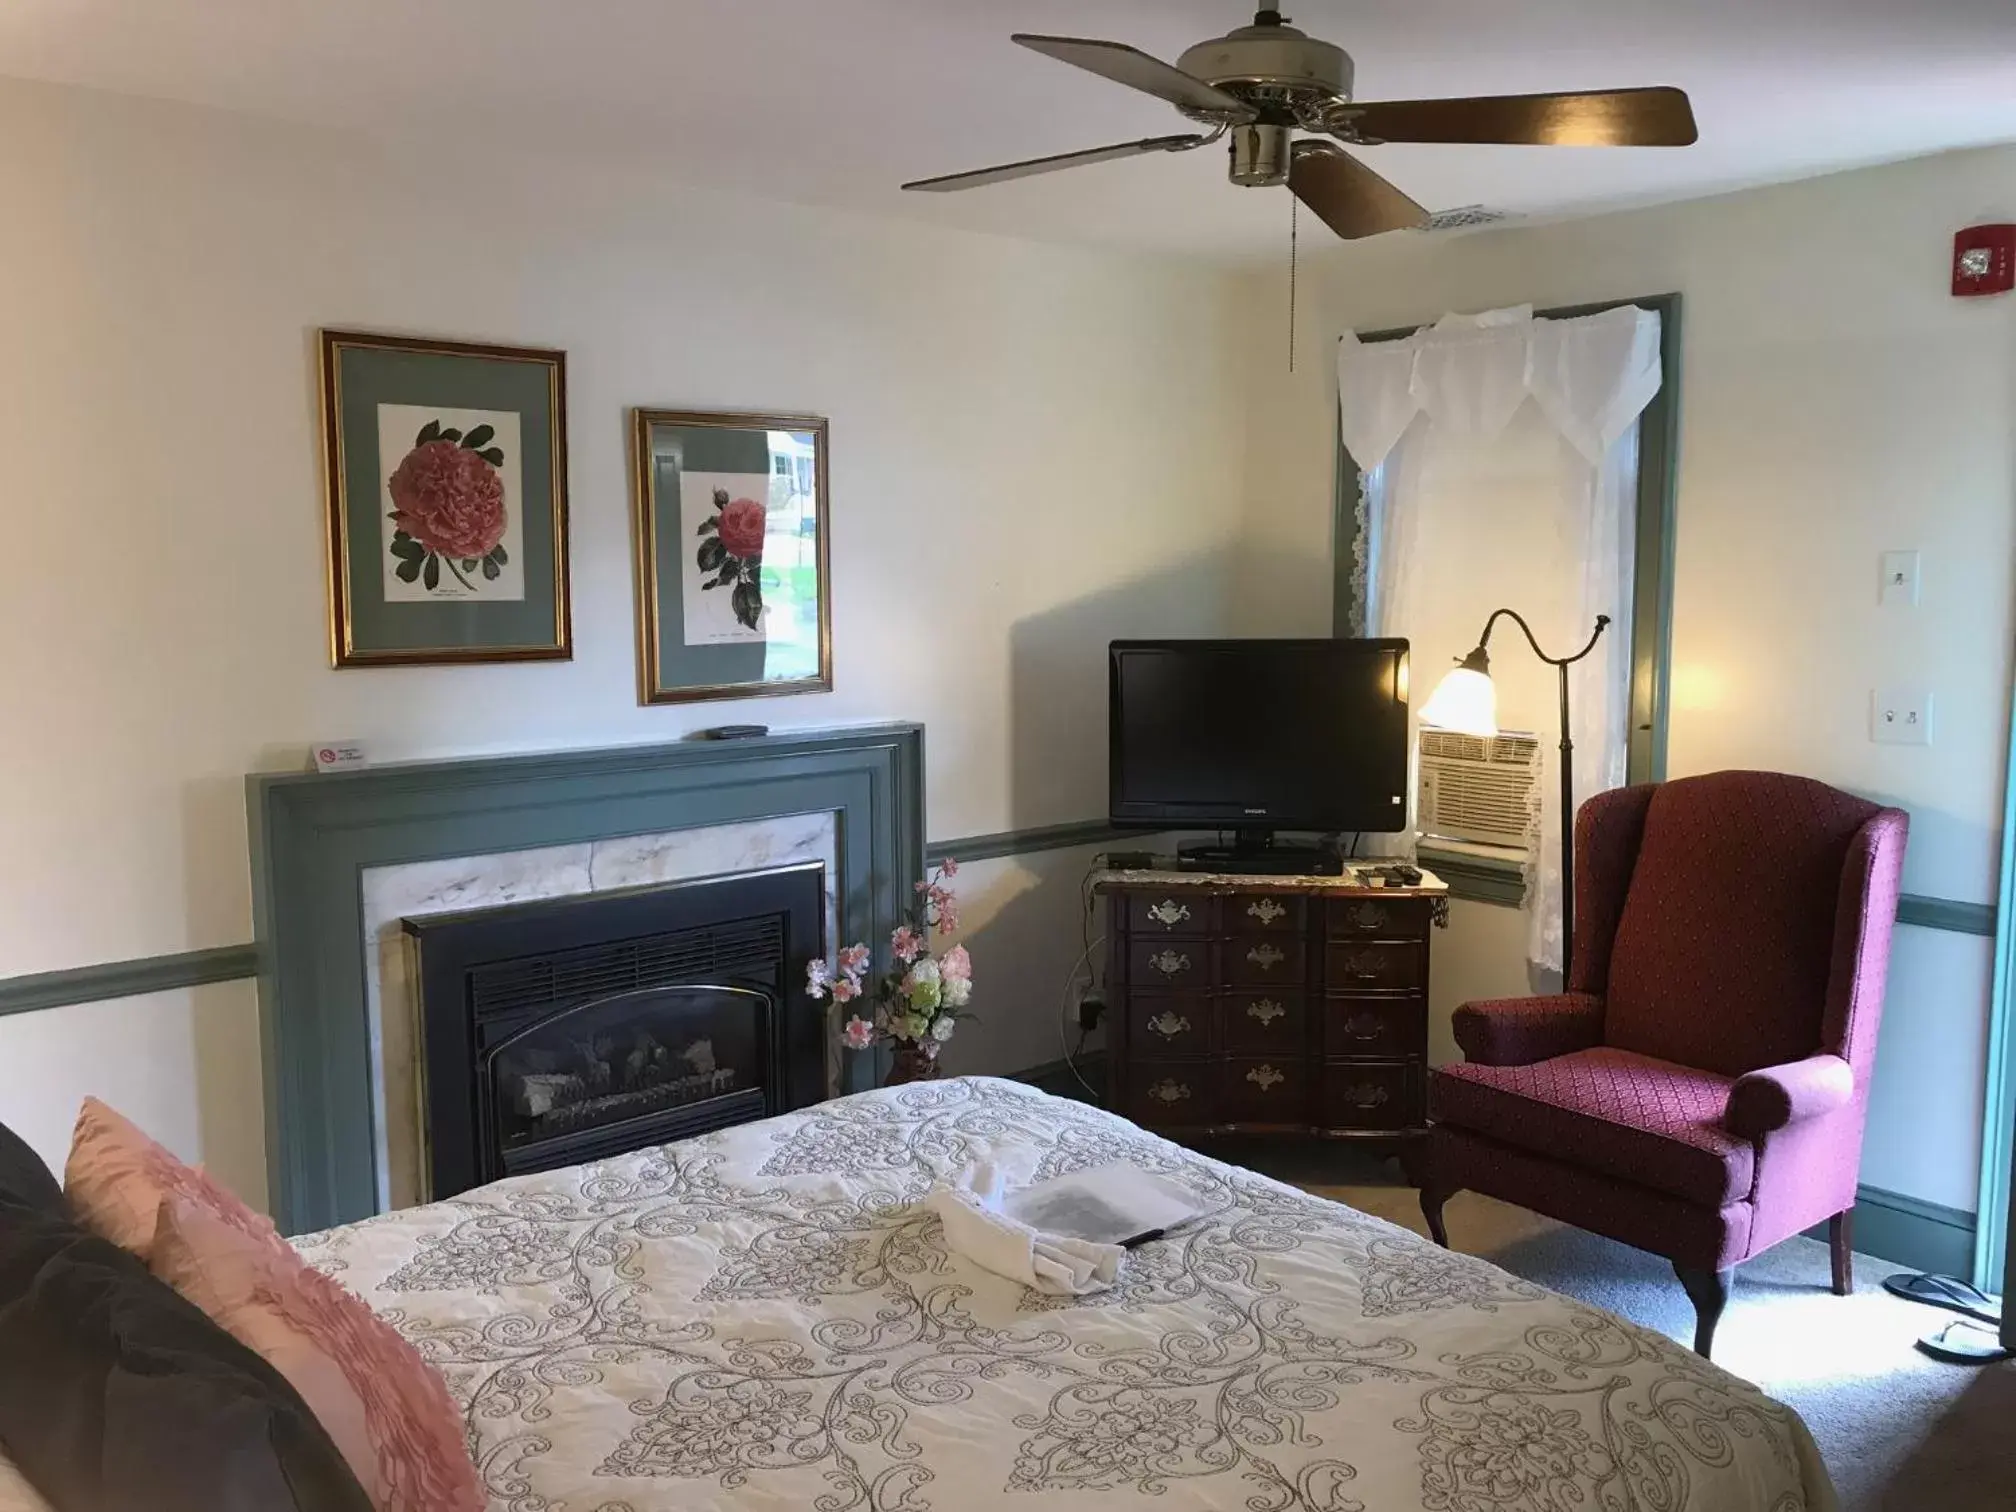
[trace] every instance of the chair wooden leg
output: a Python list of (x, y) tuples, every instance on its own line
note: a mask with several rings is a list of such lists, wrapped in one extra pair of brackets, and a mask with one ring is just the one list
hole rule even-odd
[(1735, 1272), (1733, 1268), (1721, 1270), (1683, 1266), (1676, 1262), (1674, 1268), (1680, 1283), (1696, 1309), (1695, 1353), (1710, 1359), (1715, 1331), (1732, 1289)]
[(1436, 1244), (1446, 1249), (1450, 1247), (1443, 1215), (1443, 1206), (1448, 1196), (1453, 1194), (1425, 1184), (1420, 1188), (1420, 1206), (1431, 1237)]
[(1829, 1239), (1832, 1273), (1832, 1292), (1838, 1296), (1847, 1296), (1853, 1292), (1852, 1260), (1853, 1254), (1853, 1209), (1835, 1214), (1829, 1221)]

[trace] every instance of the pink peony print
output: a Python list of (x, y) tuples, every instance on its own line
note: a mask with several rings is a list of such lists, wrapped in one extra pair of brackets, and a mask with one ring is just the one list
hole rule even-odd
[(750, 498), (737, 498), (728, 503), (721, 511), (719, 533), (724, 548), (729, 555), (745, 560), (760, 558), (764, 546), (766, 510), (764, 505)]
[(414, 446), (391, 475), (388, 485), (395, 508), (395, 524), (430, 552), (466, 561), (487, 557), (502, 541), (507, 523), (505, 492), (500, 471), (476, 451), (455, 441), (436, 439)]

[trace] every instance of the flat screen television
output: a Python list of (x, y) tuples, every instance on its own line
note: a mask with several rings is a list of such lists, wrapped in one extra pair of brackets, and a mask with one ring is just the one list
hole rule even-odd
[(1408, 642), (1401, 639), (1114, 641), (1110, 647), (1109, 815), (1115, 826), (1238, 830), (1243, 851), (1267, 846), (1274, 831), (1393, 832), (1406, 827), (1409, 758)]

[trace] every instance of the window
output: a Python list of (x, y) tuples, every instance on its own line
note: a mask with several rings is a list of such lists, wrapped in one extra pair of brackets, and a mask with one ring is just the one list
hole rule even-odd
[[(1534, 312), (1539, 319), (1568, 319), (1633, 305), (1661, 316), (1660, 389), (1638, 418), (1631, 623), (1611, 629), (1630, 635), (1626, 781), (1637, 782), (1662, 779), (1665, 762), (1680, 344), (1680, 295), (1672, 295)], [(1353, 634), (1364, 622), (1376, 572), (1368, 572), (1385, 542), (1359, 539), (1359, 503), (1365, 479), (1340, 437), (1336, 511), (1335, 634)], [(1515, 906), (1523, 901), (1522, 871), (1518, 861), (1439, 850), (1424, 839), (1421, 852), (1427, 864), (1448, 880), (1456, 896)], [(1502, 625), (1492, 649), (1504, 649), (1507, 678), (1549, 673), (1519, 647), (1512, 627)], [(1477, 626), (1495, 604), (1519, 600), (1515, 590), (1489, 592), (1466, 585), (1462, 596), (1478, 600)], [(1417, 705), (1432, 689), (1435, 670), (1416, 657)], [(1402, 340), (1414, 335), (1418, 327), (1360, 335), (1363, 344)], [(1539, 732), (1550, 756), (1556, 734), (1551, 718)], [(1519, 466), (1516, 446), (1507, 465)]]

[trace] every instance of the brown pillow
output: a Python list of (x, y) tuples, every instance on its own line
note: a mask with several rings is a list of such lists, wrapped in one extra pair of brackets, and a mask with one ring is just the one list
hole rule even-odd
[(328, 1437), (284, 1378), (148, 1272), (143, 1261), (78, 1227), (67, 1215), (21, 1201), (0, 1201), (0, 1445), (26, 1480), (60, 1512), (370, 1512), (370, 1503)]

